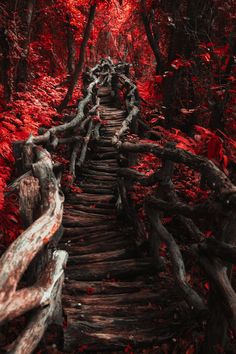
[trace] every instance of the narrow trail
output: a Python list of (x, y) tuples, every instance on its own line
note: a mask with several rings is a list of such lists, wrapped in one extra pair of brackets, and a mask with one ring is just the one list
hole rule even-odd
[[(114, 63), (108, 57), (83, 74), (83, 87), (84, 97), (80, 100), (76, 114), (70, 121), (39, 132), (37, 136), (30, 135), (27, 140), (13, 143), (18, 177), (8, 185), (8, 194), (19, 193), (19, 213), (25, 229), (0, 257), (0, 352), (16, 354), (45, 353), (112, 353), (147, 354), (197, 352), (214, 354), (220, 327), (215, 326), (220, 317), (224, 319), (224, 330), (231, 329), (235, 334), (236, 314), (232, 304), (236, 303), (235, 293), (227, 276), (225, 265), (219, 259), (234, 264), (235, 251), (231, 245), (213, 238), (208, 239), (195, 223), (194, 212), (200, 221), (209, 216), (212, 223), (215, 219), (209, 210), (216, 210), (224, 221), (221, 230), (223, 240), (233, 240), (235, 225), (235, 186), (227, 176), (208, 159), (176, 147), (169, 140), (164, 147), (154, 142), (143, 142), (143, 136), (139, 93), (129, 74), (129, 63)], [(213, 193), (207, 202), (193, 205), (182, 202), (173, 184), (175, 164), (182, 164), (200, 174), (199, 185), (203, 180)], [(161, 160), (161, 165), (148, 176), (131, 168), (139, 154), (148, 153)], [(142, 202), (145, 218), (140, 218), (139, 205), (135, 205), (129, 196), (136, 191), (136, 183), (151, 187)], [(174, 215), (171, 226), (166, 227), (163, 215)], [(197, 276), (199, 264), (209, 276)], [(209, 297), (203, 287), (207, 278), (210, 283)], [(223, 296), (220, 301), (216, 287)], [(206, 296), (210, 299), (206, 307)], [(227, 214), (220, 214), (227, 209)]]
[(117, 171), (119, 167), (118, 154), (116, 148), (112, 146), (112, 138), (116, 131), (121, 125), (127, 113), (123, 110), (113, 107), (109, 89), (103, 86), (98, 93), (101, 98), (101, 118), (108, 122), (101, 131), (100, 141), (90, 147), (91, 151), (83, 167), (78, 184), (82, 191), (81, 193), (71, 193), (66, 200), (63, 222), (65, 230), (61, 245), (69, 254), (65, 285), (63, 292), (63, 304), (67, 319), (67, 327), (65, 331), (65, 351), (72, 353), (80, 348), (90, 352), (95, 352), (108, 350), (112, 352), (128, 345), (137, 346), (151, 345), (157, 337), (156, 313), (160, 297), (152, 275), (153, 270), (151, 259), (138, 254), (134, 240), (134, 228), (119, 213), (116, 207), (117, 195)]

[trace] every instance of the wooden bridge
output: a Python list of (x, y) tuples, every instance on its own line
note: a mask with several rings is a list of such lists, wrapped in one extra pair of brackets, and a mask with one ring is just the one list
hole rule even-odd
[[(159, 253), (159, 241), (155, 233), (150, 232), (150, 246), (139, 247), (147, 243), (144, 228), (129, 198), (132, 183), (125, 180), (137, 180), (142, 184), (148, 185), (158, 181), (160, 186), (159, 193), (167, 193), (172, 199), (170, 178), (173, 172), (173, 159), (185, 163), (198, 170), (204, 164), (205, 171), (210, 171), (210, 180), (225, 190), (234, 188), (211, 164), (197, 156), (193, 163), (188, 154), (176, 155), (172, 145), (168, 145), (164, 153), (157, 145), (133, 144), (124, 141), (128, 132), (137, 134), (140, 123), (139, 98), (136, 86), (129, 78), (129, 65), (121, 63), (115, 65), (107, 58), (84, 74), (84, 98), (80, 102), (76, 116), (66, 123), (40, 132), (39, 136), (32, 136), (25, 142), (16, 142), (14, 149), (20, 176), (10, 186), (12, 191), (18, 190), (21, 216), (26, 230), (13, 242), (0, 259), (0, 321), (4, 333), (10, 333), (14, 327), (14, 335), (9, 335), (11, 342), (4, 344), (4, 353), (28, 354), (40, 349), (44, 353), (50, 353), (49, 347), (56, 347), (62, 352), (69, 353), (87, 352), (96, 353), (142, 352), (142, 348), (154, 348), (151, 352), (155, 353), (155, 346), (179, 335), (189, 324), (186, 320), (186, 311), (190, 308), (191, 325), (206, 315), (206, 304), (187, 282), (183, 260), (174, 239), (163, 227), (152, 209), (157, 202), (154, 197), (147, 206), (151, 223), (159, 236), (168, 246), (174, 266), (174, 280), (156, 275), (163, 265)], [(126, 168), (134, 164), (136, 154), (147, 151), (154, 153), (165, 161), (160, 173), (145, 178), (133, 170)], [(52, 154), (62, 154), (70, 157), (68, 182), (62, 195), (60, 181), (64, 165), (52, 161)], [(191, 220), (183, 216), (183, 220), (192, 226)], [(201, 241), (201, 235), (197, 234), (197, 239)]]

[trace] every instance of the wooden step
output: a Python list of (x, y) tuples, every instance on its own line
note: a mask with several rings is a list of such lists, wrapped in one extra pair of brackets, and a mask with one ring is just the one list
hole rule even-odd
[(108, 204), (114, 201), (114, 195), (110, 194), (111, 195), (103, 195), (84, 193), (78, 194), (74, 193), (73, 195), (70, 195), (69, 200), (75, 200), (78, 202), (83, 202), (83, 201), (96, 203), (97, 202), (104, 203), (108, 203)]
[(77, 227), (81, 226), (82, 227), (93, 225), (97, 225), (95, 226), (104, 224), (105, 219), (106, 221), (106, 223), (111, 220), (116, 220), (116, 216), (111, 216), (106, 218), (99, 215), (92, 216), (88, 215), (87, 216), (69, 215), (65, 215), (63, 218), (63, 226), (68, 227)]
[[(94, 331), (89, 330), (88, 326), (78, 326), (71, 324), (65, 332), (65, 352), (71, 353), (71, 351), (76, 345), (80, 344), (82, 349), (82, 344), (86, 344), (84, 352), (91, 353), (105, 353), (108, 351), (111, 353), (117, 353), (118, 349), (124, 348), (130, 345), (141, 348), (145, 346), (151, 346), (158, 341), (159, 337), (157, 334), (157, 328), (153, 327), (146, 330), (135, 330), (131, 331), (123, 330), (117, 327), (117, 331), (106, 329), (99, 332), (94, 330)], [(170, 334), (165, 340), (171, 338)], [(162, 336), (162, 341), (164, 340)]]
[(78, 280), (101, 280), (105, 278), (109, 279), (110, 278), (133, 277), (137, 275), (151, 273), (152, 268), (150, 259), (135, 259), (131, 258), (131, 259), (122, 260), (114, 262), (112, 261), (100, 262), (92, 264), (86, 265), (82, 265), (79, 267), (76, 266), (68, 268), (67, 273), (69, 277)]
[(142, 289), (151, 289), (157, 293), (157, 287), (153, 279), (149, 284), (145, 280), (135, 281), (106, 281), (108, 280), (100, 281), (95, 281), (91, 282), (87, 281), (83, 281), (65, 280), (65, 288), (64, 293), (71, 295), (78, 295), (89, 294), (93, 295), (97, 294), (101, 295), (108, 294), (108, 295), (117, 294), (134, 293), (139, 291)]
[(63, 303), (65, 307), (81, 308), (82, 311), (84, 305), (91, 306), (95, 306), (101, 304), (108, 307), (114, 305), (131, 305), (131, 306), (135, 304), (140, 305), (161, 304), (163, 303), (162, 298), (164, 294), (167, 295), (167, 290), (161, 290), (158, 292), (153, 291), (150, 289), (140, 289), (136, 292), (128, 293), (105, 294), (99, 295), (101, 294), (92, 294), (88, 293), (84, 295), (63, 295)]
[[(105, 215), (116, 215), (117, 213), (117, 209), (115, 208), (104, 209), (100, 208), (96, 208), (96, 205), (95, 205), (91, 207), (78, 204), (79, 205), (70, 206), (70, 208), (74, 208), (72, 209), (81, 211), (86, 212), (89, 214), (92, 213), (92, 214)], [(90, 190), (88, 189), (87, 189), (88, 191)]]
[(83, 235), (87, 235), (98, 232), (105, 233), (108, 231), (115, 231), (119, 230), (119, 226), (116, 221), (115, 223), (110, 223), (108, 224), (104, 223), (100, 225), (96, 226), (91, 226), (85, 227), (81, 229), (80, 227), (71, 227), (73, 228), (65, 227), (64, 225), (64, 234), (65, 238), (67, 235), (79, 235), (77, 234)]
[[(115, 239), (114, 241), (114, 239), (110, 241), (106, 241), (106, 243), (103, 241), (96, 244), (91, 244), (83, 246), (82, 245), (76, 246), (73, 244), (68, 244), (60, 245), (60, 248), (66, 250), (69, 254), (70, 255), (79, 255), (95, 253), (103, 252), (108, 251), (112, 251), (121, 248), (126, 247), (130, 247), (130, 244), (122, 237)], [(84, 279), (80, 277), (80, 272), (79, 274), (79, 279), (83, 280)], [(94, 277), (93, 280), (98, 279)], [(78, 279), (76, 276), (74, 279)], [(88, 280), (92, 280), (92, 279), (88, 279)]]
[(68, 261), (68, 266), (69, 266), (93, 263), (114, 260), (113, 261), (125, 259), (134, 256), (134, 252), (131, 249), (125, 248), (121, 249), (118, 249), (113, 251), (109, 251), (97, 253), (81, 255), (77, 256), (71, 256)]
[(67, 244), (71, 243), (73, 248), (75, 243), (77, 247), (78, 246), (81, 246), (98, 244), (103, 242), (104, 243), (116, 241), (119, 239), (123, 239), (124, 240), (126, 239), (131, 241), (132, 240), (131, 236), (117, 231), (108, 231), (110, 232), (103, 233), (99, 232), (91, 234), (81, 234), (81, 233), (75, 236), (71, 236), (71, 234), (68, 238), (64, 238), (64, 242), (66, 246)]
[(82, 217), (94, 219), (95, 218), (98, 220), (104, 221), (105, 220), (113, 220), (118, 217), (117, 216), (116, 213), (110, 213), (109, 215), (105, 215), (93, 213), (93, 209), (91, 208), (90, 207), (90, 212), (84, 211), (79, 210), (74, 207), (69, 207), (71, 208), (65, 208), (64, 214), (64, 218), (67, 219), (67, 218)]
[[(160, 343), (174, 335), (166, 327), (165, 318), (169, 319), (168, 324), (175, 321), (173, 315), (175, 309), (167, 309), (170, 303), (177, 303), (182, 300), (172, 285), (167, 291), (162, 283), (167, 280), (157, 279), (151, 258), (140, 256), (135, 243), (135, 232), (132, 223), (123, 223), (116, 208), (117, 198), (117, 172), (119, 168), (120, 154), (112, 142), (115, 133), (121, 128), (122, 124), (128, 113), (124, 109), (113, 107), (112, 103), (111, 91), (109, 87), (98, 87), (98, 94), (100, 101), (100, 118), (106, 122), (100, 129), (100, 140), (90, 142), (86, 160), (77, 177), (78, 185), (82, 193), (71, 193), (66, 196), (65, 208), (63, 218), (64, 234), (58, 246), (68, 251), (69, 259), (65, 273), (65, 283), (63, 291), (63, 307), (67, 317), (68, 324), (64, 331), (65, 347), (63, 352), (67, 353), (82, 352), (102, 354), (126, 352), (125, 347), (129, 345), (135, 348), (133, 352), (142, 353), (142, 348), (151, 347), (156, 343)], [(163, 306), (167, 310), (163, 315)]]

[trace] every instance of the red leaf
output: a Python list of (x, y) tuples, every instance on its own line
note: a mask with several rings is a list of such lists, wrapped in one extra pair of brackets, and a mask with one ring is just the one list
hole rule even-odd
[(92, 295), (94, 292), (95, 291), (94, 288), (90, 287), (87, 288), (87, 293), (88, 295)]
[(76, 186), (71, 186), (70, 188), (72, 192), (77, 193), (83, 193), (83, 191), (80, 187)]
[(208, 150), (207, 157), (210, 159), (216, 159), (220, 161), (222, 159), (223, 155), (223, 146), (220, 138), (216, 136), (212, 136), (208, 143)]
[(223, 155), (223, 167), (226, 169), (228, 165), (229, 160), (227, 159), (229, 158), (225, 155)]
[(152, 118), (150, 121), (150, 123), (156, 123), (158, 119), (159, 118)]
[(185, 354), (194, 354), (195, 352), (194, 345), (192, 345), (187, 349)]
[(200, 54), (200, 58), (201, 57), (203, 61), (208, 62), (212, 61), (211, 60), (211, 56), (210, 53), (202, 53), (204, 54)]
[(157, 75), (156, 74), (155, 79), (158, 84), (161, 84), (163, 81), (163, 77), (161, 75)]
[(80, 346), (78, 352), (79, 350), (79, 354), (80, 353), (86, 352), (84, 351), (88, 349), (88, 345), (82, 345)]

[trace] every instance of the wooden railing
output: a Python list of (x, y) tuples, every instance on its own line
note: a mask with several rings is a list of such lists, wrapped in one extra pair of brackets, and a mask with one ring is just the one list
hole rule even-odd
[[(175, 143), (169, 142), (163, 147), (149, 143), (139, 143), (138, 135), (134, 144), (126, 141), (127, 134), (132, 133), (159, 140), (159, 135), (140, 120), (139, 97), (137, 87), (129, 78), (129, 68), (127, 64), (116, 65), (115, 73), (116, 77), (115, 83), (119, 82), (125, 89), (125, 103), (127, 115), (122, 125), (113, 138), (113, 143), (118, 149), (120, 153), (127, 155), (126, 167), (120, 169), (118, 182), (119, 192), (118, 206), (125, 210), (125, 215), (129, 217), (136, 228), (136, 242), (138, 246), (147, 242), (147, 231), (143, 222), (139, 216), (134, 203), (130, 200), (128, 193), (132, 188), (133, 183), (139, 183), (144, 186), (151, 186), (159, 184), (153, 196), (147, 196), (144, 201), (144, 209), (151, 226), (148, 237), (149, 243), (149, 251), (153, 258), (153, 265), (159, 272), (164, 266), (163, 259), (160, 255), (160, 246), (163, 242), (167, 247), (172, 265), (173, 277), (177, 287), (188, 305), (190, 313), (197, 320), (208, 320), (205, 341), (202, 347), (203, 352), (214, 354), (219, 343), (224, 347), (226, 340), (227, 327), (231, 329), (232, 333), (236, 336), (236, 293), (234, 287), (231, 283), (232, 273), (232, 265), (236, 263), (236, 187), (226, 175), (211, 161), (205, 158), (177, 148)], [(208, 303), (201, 296), (188, 282), (184, 259), (180, 247), (172, 235), (161, 221), (163, 213), (176, 216), (194, 242), (188, 252), (204, 270), (211, 285)], [(187, 205), (180, 201), (172, 183), (176, 163), (186, 165), (200, 174), (199, 185), (211, 190), (211, 194), (206, 202), (195, 205)], [(162, 160), (162, 167), (147, 177), (141, 173), (127, 167), (134, 165), (137, 160), (137, 154), (150, 153)], [(206, 239), (197, 225), (199, 220), (205, 220), (206, 225), (211, 220), (216, 220), (218, 227), (215, 237)]]
[[(16, 142), (14, 148), (15, 154), (23, 174), (9, 186), (12, 191), (18, 190), (19, 194), (20, 213), (25, 230), (9, 247), (0, 259), (0, 326), (22, 315), (27, 314), (28, 324), (14, 341), (5, 350), (11, 353), (32, 353), (42, 338), (48, 325), (53, 322), (62, 325), (61, 293), (67, 256), (66, 252), (55, 249), (62, 232), (61, 228), (64, 197), (60, 188), (61, 166), (53, 163), (51, 156), (47, 149), (55, 151), (59, 144), (71, 144), (73, 148), (70, 165), (70, 171), (75, 178), (75, 163), (81, 164), (85, 157), (85, 147), (88, 142), (88, 136), (93, 126), (92, 121), (92, 114), (96, 113), (99, 101), (95, 106), (97, 87), (101, 80), (101, 74), (107, 65), (105, 60), (87, 73), (87, 86), (84, 100), (80, 102), (76, 116), (68, 123), (53, 127), (38, 136), (32, 136), (26, 141)], [(83, 138), (83, 130), (78, 134), (78, 129), (87, 118), (90, 118), (88, 131)], [(77, 153), (81, 154), (77, 162)], [(85, 145), (81, 148), (83, 140)]]
[[(164, 265), (163, 260), (160, 256), (160, 246), (162, 242), (166, 245), (172, 265), (173, 276), (177, 287), (188, 305), (193, 317), (208, 321), (205, 339), (202, 352), (215, 353), (217, 343), (221, 343), (223, 349), (226, 340), (227, 326), (236, 336), (236, 292), (231, 282), (232, 272), (232, 265), (236, 263), (236, 187), (226, 175), (211, 161), (206, 158), (195, 155), (187, 151), (176, 148), (174, 143), (168, 143), (165, 147), (161, 147), (156, 144), (148, 143), (140, 143), (137, 138), (136, 143), (118, 141), (117, 144), (121, 153), (126, 154), (139, 154), (150, 153), (162, 160), (162, 167), (147, 177), (143, 174), (129, 168), (120, 169), (119, 174), (122, 181), (122, 196), (123, 204), (127, 214), (131, 213), (131, 218), (136, 218), (140, 221), (127, 195), (127, 189), (137, 182), (144, 186), (158, 186), (152, 196), (147, 196), (144, 201), (144, 207), (146, 215), (152, 227), (149, 233), (150, 252), (153, 257), (153, 264), (157, 270), (163, 270)], [(188, 250), (188, 254), (203, 268), (211, 285), (208, 303), (188, 283), (184, 260), (178, 244), (161, 220), (164, 213), (178, 217), (178, 221), (189, 234), (194, 243)], [(172, 183), (175, 164), (183, 164), (200, 173), (199, 184), (212, 191), (210, 197), (203, 203), (192, 205), (188, 205), (180, 201)], [(206, 239), (197, 225), (199, 220), (204, 221), (206, 225), (215, 221), (218, 227), (215, 237)], [(145, 241), (144, 237), (140, 234), (141, 240)]]
[(16, 339), (5, 348), (6, 352), (26, 354), (32, 353), (38, 345), (49, 325), (55, 323), (62, 327), (63, 318), (62, 314), (61, 295), (65, 268), (68, 256), (66, 252), (56, 249), (59, 240), (63, 233), (62, 225), (64, 196), (60, 187), (60, 182), (63, 166), (53, 162), (50, 151), (56, 151), (59, 145), (71, 145), (71, 151), (69, 171), (72, 176), (72, 182), (76, 178), (76, 174), (83, 164), (85, 160), (89, 143), (91, 139), (99, 140), (100, 135), (99, 131), (102, 125), (99, 116), (100, 99), (96, 96), (98, 88), (104, 85), (110, 86), (115, 100), (118, 82), (130, 90), (126, 95), (126, 103), (129, 114), (116, 138), (120, 139), (127, 131), (129, 126), (138, 113), (136, 88), (124, 74), (128, 72), (128, 65), (120, 63), (115, 66), (110, 59), (106, 59), (84, 74), (84, 98), (79, 104), (77, 114), (70, 122), (53, 127), (45, 131), (41, 130), (41, 134), (37, 136), (30, 136), (27, 141), (19, 141), (14, 144), (15, 157), (22, 174), (8, 186), (8, 194), (16, 190), (19, 194), (20, 214), (25, 230), (9, 247), (2, 256), (0, 260), (0, 326), (8, 322), (10, 328), (11, 321), (23, 315), (27, 316), (28, 323)]
[[(31, 354), (38, 345), (50, 323), (56, 323), (62, 326), (61, 294), (67, 257), (67, 252), (55, 249), (63, 232), (61, 224), (62, 222), (64, 197), (60, 188), (60, 180), (63, 166), (53, 162), (49, 151), (56, 151), (59, 145), (70, 145), (70, 164), (69, 169), (73, 182), (86, 158), (89, 142), (100, 138), (100, 129), (103, 123), (100, 117), (100, 99), (97, 94), (99, 87), (109, 86), (115, 103), (118, 99), (118, 90), (124, 90), (124, 103), (127, 114), (120, 129), (116, 131), (112, 141), (122, 156), (126, 155), (124, 167), (120, 169), (118, 182), (119, 192), (118, 207), (122, 207), (136, 228), (137, 242), (138, 247), (147, 241), (145, 226), (128, 194), (134, 183), (138, 182), (144, 186), (154, 186), (158, 181), (158, 187), (153, 195), (145, 198), (144, 206), (148, 220), (151, 226), (148, 237), (154, 267), (159, 271), (163, 269), (163, 260), (160, 256), (160, 243), (165, 242), (172, 263), (173, 277), (177, 287), (188, 305), (191, 316), (201, 320), (209, 318), (205, 342), (203, 349), (208, 353), (214, 353), (214, 338), (218, 338), (220, 332), (222, 345), (228, 325), (236, 336), (236, 294), (231, 282), (232, 266), (236, 261), (236, 187), (224, 173), (212, 162), (205, 158), (177, 148), (174, 143), (169, 143), (164, 147), (149, 143), (140, 143), (138, 137), (141, 132), (146, 138), (150, 134), (156, 138), (155, 132), (148, 132), (144, 123), (140, 121), (139, 97), (137, 88), (129, 76), (129, 65), (122, 63), (114, 64), (110, 59), (106, 59), (84, 74), (84, 98), (79, 104), (77, 114), (70, 122), (51, 128), (37, 136), (30, 136), (28, 140), (15, 143), (15, 156), (23, 174), (10, 184), (11, 191), (19, 191), (20, 212), (25, 230), (10, 246), (0, 259), (0, 326), (23, 315), (27, 315), (28, 323), (15, 340), (5, 348), (5, 352)], [(188, 250), (205, 271), (211, 284), (211, 289), (208, 304), (188, 282), (184, 260), (178, 243), (160, 220), (164, 212), (176, 216), (195, 242)], [(183, 164), (200, 173), (201, 177), (200, 183), (212, 191), (211, 196), (204, 204), (188, 205), (180, 201), (172, 183), (174, 167), (177, 163)], [(148, 177), (128, 167), (136, 162), (137, 154), (150, 153), (162, 160), (162, 167)], [(205, 220), (219, 219), (223, 220), (219, 225), (218, 238), (205, 239), (197, 224), (199, 218)], [(135, 143), (126, 142), (128, 132), (136, 134)]]

